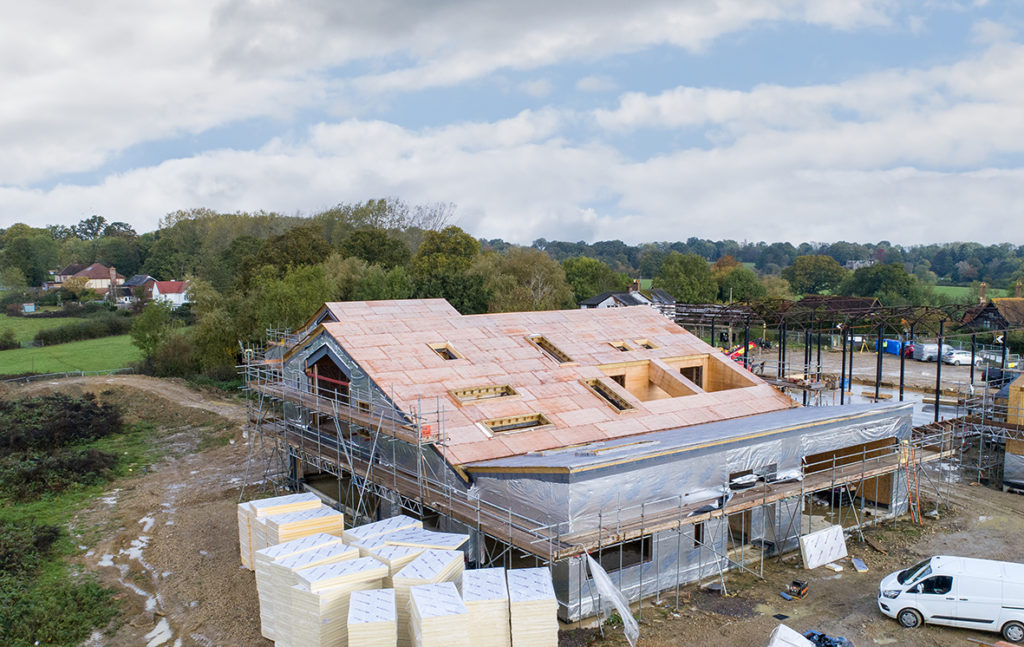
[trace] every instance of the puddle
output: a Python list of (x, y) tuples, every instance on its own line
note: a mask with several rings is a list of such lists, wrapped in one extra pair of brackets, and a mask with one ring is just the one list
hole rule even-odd
[(158, 647), (168, 642), (174, 636), (166, 618), (162, 618), (155, 628), (143, 637), (148, 640), (145, 647)]

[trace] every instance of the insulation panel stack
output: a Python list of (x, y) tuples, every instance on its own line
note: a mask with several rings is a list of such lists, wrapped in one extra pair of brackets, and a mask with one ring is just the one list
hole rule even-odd
[(409, 621), (409, 591), (414, 586), (437, 583), (459, 581), (464, 568), (464, 554), (460, 551), (425, 550), (393, 576), (392, 581), (396, 594), (397, 619), (398, 623), (398, 647), (412, 647)]
[(348, 643), (353, 647), (397, 647), (397, 616), (394, 589), (378, 589), (353, 592), (350, 597), (347, 630)]
[[(262, 636), (273, 640), (274, 623), (273, 602), (274, 589), (270, 580), (271, 572), (271, 565), (284, 559), (320, 548), (343, 545), (340, 538), (323, 533), (318, 533), (257, 551), (254, 555), (255, 561), (254, 565), (260, 609)], [(350, 549), (344, 552), (346, 559), (358, 556)]]
[(507, 576), (512, 647), (558, 647), (558, 624), (557, 617), (558, 605), (553, 586), (550, 571), (545, 568), (508, 570)]
[[(317, 509), (306, 510), (265, 517), (265, 537), (266, 545), (259, 548), (271, 546), (304, 536), (317, 533), (324, 533), (341, 537), (344, 526), (344, 514), (325, 506)], [(260, 529), (261, 524), (258, 519), (255, 528)]]
[(459, 548), (469, 540), (469, 536), (464, 534), (446, 533), (427, 530), (420, 528), (411, 528), (389, 533), (379, 538), (388, 544), (399, 546), (406, 546), (438, 550), (455, 550)]
[(467, 570), (462, 573), (461, 588), (462, 598), (469, 615), (469, 640), (474, 647), (511, 647), (509, 608), (509, 598), (505, 570), (501, 568), (489, 568), (487, 569)]
[[(450, 582), (416, 586), (410, 588), (410, 632), (414, 647), (469, 647), (476, 644), (470, 641), (470, 616), (454, 583)], [(480, 627), (479, 631), (484, 634), (490, 627)]]
[(392, 577), (422, 553), (425, 549), (405, 546), (393, 546), (385, 544), (364, 554), (362, 548), (360, 551), (361, 556), (369, 556), (377, 559), (388, 566), (389, 574), (384, 583), (385, 588), (392, 588), (393, 584)]
[(278, 647), (302, 644), (292, 642), (292, 633), (288, 628), (294, 623), (292, 603), (292, 588), (299, 583), (298, 573), (316, 567), (357, 560), (359, 550), (341, 543), (322, 546), (277, 560), (266, 565), (267, 579), (266, 596), (261, 599), (261, 620), (270, 630), (271, 635), (263, 634), (277, 643)]
[(247, 568), (252, 570), (254, 566), (254, 558), (253, 553), (257, 550), (266, 546), (254, 546), (253, 534), (255, 521), (268, 515), (280, 514), (304, 510), (317, 509), (322, 506), (322, 502), (314, 493), (300, 493), (241, 503), (237, 507), (237, 512), (241, 563)]
[(422, 522), (411, 517), (403, 515), (393, 517), (355, 527), (345, 531), (343, 537), (349, 545), (358, 545), (363, 541), (397, 531), (413, 528), (422, 528)]
[(282, 626), (281, 634), (289, 633), (288, 644), (300, 647), (348, 646), (347, 629), (350, 598), (353, 592), (380, 589), (383, 578), (387, 572), (387, 567), (371, 557), (355, 559), (301, 570), (296, 573), (297, 583), (291, 590), (291, 611), (287, 628)]

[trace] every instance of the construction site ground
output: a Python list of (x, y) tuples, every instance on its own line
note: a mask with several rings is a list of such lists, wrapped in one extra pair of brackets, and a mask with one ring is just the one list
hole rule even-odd
[[(239, 564), (235, 509), (246, 481), (245, 498), (258, 496), (260, 469), (247, 470), (247, 442), (243, 437), (245, 410), (242, 402), (192, 389), (180, 382), (133, 376), (110, 376), (31, 384), (12, 388), (7, 397), (54, 391), (78, 393), (86, 390), (121, 399), (129, 416), (149, 419), (166, 433), (158, 435), (164, 458), (140, 475), (114, 482), (106, 494), (76, 516), (69, 529), (81, 544), (77, 560), (118, 592), (123, 612), (118, 622), (85, 643), (91, 646), (270, 646), (260, 635), (254, 575)], [(803, 571), (796, 555), (765, 560), (765, 579), (735, 572), (726, 574), (727, 596), (704, 592), (694, 584), (681, 587), (677, 608), (675, 590), (643, 605), (640, 644), (648, 647), (732, 645), (750, 647), (765, 645), (780, 613), (789, 617), (783, 621), (800, 631), (814, 629), (852, 639), (856, 645), (968, 645), (967, 637), (994, 642), (996, 635), (949, 628), (903, 629), (876, 610), (877, 582), (888, 572), (913, 564), (924, 556), (941, 553), (1024, 561), (1024, 497), (959, 482), (950, 493), (951, 508), (917, 526), (904, 519), (864, 531), (883, 552), (851, 539), (849, 553), (865, 560), (870, 572), (857, 574), (847, 562), (840, 574), (824, 568)], [(606, 625), (603, 638), (595, 628), (579, 630), (571, 624), (561, 636), (561, 645), (626, 645), (620, 629)], [(808, 580), (811, 592), (804, 600), (787, 602), (777, 594), (793, 579)]]

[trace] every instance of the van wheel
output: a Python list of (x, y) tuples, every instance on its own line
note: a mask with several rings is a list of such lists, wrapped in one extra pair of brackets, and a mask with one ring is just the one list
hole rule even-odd
[(1010, 621), (1003, 626), (1001, 631), (1003, 638), (1012, 643), (1019, 643), (1024, 640), (1024, 624), (1017, 621)]
[(914, 628), (919, 626), (923, 623), (923, 619), (920, 613), (914, 609), (908, 608), (901, 610), (897, 616), (897, 619), (900, 625), (906, 628)]

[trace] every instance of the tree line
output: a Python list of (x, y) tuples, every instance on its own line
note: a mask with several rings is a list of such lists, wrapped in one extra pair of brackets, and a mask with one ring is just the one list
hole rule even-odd
[[(682, 302), (725, 302), (816, 293), (873, 296), (888, 304), (937, 302), (942, 299), (930, 287), (941, 280), (987, 281), (1007, 287), (1024, 276), (1024, 247), (968, 243), (905, 247), (888, 244), (741, 243), (690, 238), (683, 242), (630, 245), (617, 241), (571, 243), (539, 239), (529, 246), (476, 238), (450, 223), (455, 209), (449, 204), (411, 205), (393, 198), (341, 205), (310, 216), (287, 216), (268, 212), (224, 214), (201, 208), (174, 212), (163, 218), (157, 231), (139, 234), (128, 224), (93, 216), (72, 227), (33, 228), (20, 223), (0, 232), (0, 285), (7, 288), (7, 299), (23, 299), (22, 290), (46, 280), (50, 271), (70, 262), (113, 264), (121, 274), (147, 273), (159, 279), (189, 279), (192, 287), (192, 317), (173, 316), (165, 307), (152, 305), (137, 318), (132, 334), (156, 372), (178, 375), (199, 372), (221, 379), (233, 376), (240, 342), (259, 340), (268, 328), (297, 328), (324, 301), (444, 297), (463, 313), (575, 308), (579, 301), (604, 292), (626, 290), (634, 278), (648, 278)], [(849, 260), (874, 262), (852, 271), (842, 267)]]

